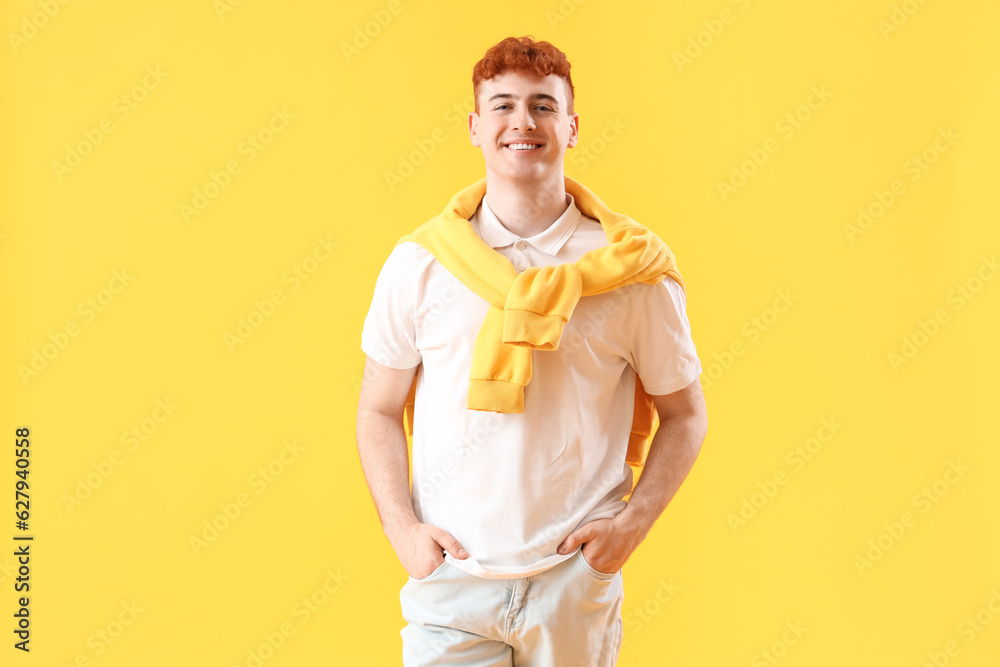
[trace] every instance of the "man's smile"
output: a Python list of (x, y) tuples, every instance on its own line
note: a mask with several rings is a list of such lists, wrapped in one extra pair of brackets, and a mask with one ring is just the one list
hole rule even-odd
[(532, 143), (514, 143), (506, 144), (505, 147), (506, 148), (517, 151), (529, 151), (534, 150), (541, 147), (541, 144), (530, 142)]

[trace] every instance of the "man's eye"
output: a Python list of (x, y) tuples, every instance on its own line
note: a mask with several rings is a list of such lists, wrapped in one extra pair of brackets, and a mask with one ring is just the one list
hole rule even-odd
[[(546, 105), (541, 105), (534, 108), (539, 109), (540, 109), (548, 111), (552, 111), (551, 107), (545, 106)], [(510, 107), (511, 106), (507, 104), (503, 104), (496, 107), (496, 111), (502, 109), (506, 107)]]

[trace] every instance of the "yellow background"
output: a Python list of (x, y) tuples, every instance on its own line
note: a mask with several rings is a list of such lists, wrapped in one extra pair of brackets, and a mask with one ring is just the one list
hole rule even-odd
[[(3, 2), (0, 264), (2, 268), (2, 430), (31, 427), (31, 653), (14, 650), (13, 451), (0, 456), (0, 610), (4, 665), (248, 665), (268, 634), (293, 629), (263, 665), (399, 665), (399, 589), (407, 577), (382, 533), (358, 462), (354, 419), (363, 361), (359, 336), (379, 269), (398, 238), (441, 210), (455, 192), (485, 175), (481, 153), (468, 142), (472, 67), (490, 45), (511, 34), (551, 40), (572, 62), (582, 143), (567, 153), (566, 169), (612, 207), (651, 227), (672, 246), (688, 286), (688, 314), (702, 361), (711, 426), (700, 457), (677, 497), (624, 569), (626, 638), (620, 665), (923, 665), (932, 658), (963, 667), (998, 664), (1000, 560), (997, 514), (1000, 285), (984, 262), (1000, 251), (997, 196), (1000, 51), (996, 3), (706, 1), (694, 3), (516, 2), (470, 5), (437, 1), (326, 3), (245, 1), (220, 10), (220, 2)], [(185, 217), (181, 209), (233, 160), (238, 171), (198, 215)], [(238, 345), (225, 338), (277, 289), (283, 301)], [(70, 172), (53, 167), (103, 123), (113, 129)], [(821, 431), (823, 418), (842, 425), (799, 470), (788, 456)], [(189, 541), (235, 502), (252, 501), (199, 551)], [(860, 235), (848, 233), (862, 206), (876, 211), (897, 179), (902, 191)], [(253, 157), (243, 141), (269, 127), (276, 109), (292, 116)], [(257, 474), (293, 440), (300, 449), (263, 488)], [(742, 168), (750, 176), (724, 198), (718, 186)], [(97, 474), (90, 496), (68, 507), (68, 496)], [(51, 356), (36, 375), (21, 376), (36, 351)], [(760, 505), (745, 525), (732, 526), (743, 501)], [(769, 312), (782, 289), (796, 297), (783, 313)], [(132, 428), (148, 431), (133, 451), (121, 439)], [(386, 182), (404, 161), (415, 168), (400, 184)], [(297, 265), (316, 269), (299, 284), (287, 278)], [(742, 164), (767, 145), (774, 149), (760, 165)], [(337, 248), (314, 263), (320, 237)], [(912, 159), (925, 153), (934, 162), (916, 173)], [(798, 112), (800, 121), (792, 134), (780, 120)], [(920, 344), (902, 364), (904, 338)], [(957, 285), (976, 290), (958, 306)], [(306, 615), (301, 598), (324, 600)], [(73, 323), (79, 333), (52, 347)]]

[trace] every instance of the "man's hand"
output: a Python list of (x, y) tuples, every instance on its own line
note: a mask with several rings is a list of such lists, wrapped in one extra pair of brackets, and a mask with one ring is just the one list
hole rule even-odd
[(413, 510), (409, 482), (408, 447), (403, 423), (404, 407), (418, 367), (396, 369), (383, 365), (367, 356), (359, 401), (357, 424), (359, 456), (384, 531), (404, 568), (412, 578), (421, 579), (432, 573), (444, 561), (443, 550), (462, 560), (468, 557), (461, 545), (441, 528), (419, 522)]
[(430, 575), (444, 560), (443, 550), (447, 550), (454, 558), (465, 559), (468, 555), (460, 543), (441, 528), (428, 524), (414, 522), (400, 528), (385, 532), (402, 565), (409, 575), (415, 579), (422, 579)]
[(585, 559), (595, 570), (610, 574), (619, 571), (631, 555), (646, 536), (648, 529), (634, 522), (628, 522), (628, 518), (620, 513), (611, 519), (599, 519), (585, 524), (573, 532), (563, 541), (558, 550), (560, 554), (571, 553), (579, 544), (584, 543), (583, 554)]
[(700, 381), (696, 379), (685, 388), (669, 394), (652, 396), (658, 414), (659, 426), (650, 445), (643, 471), (630, 497), (626, 507), (612, 519), (596, 520), (583, 525), (569, 535), (557, 551), (562, 554), (570, 553), (578, 545), (584, 542), (583, 556), (593, 568), (601, 572), (612, 573), (620, 569), (645, 537), (683, 482), (697, 457), (707, 429), (707, 416)]

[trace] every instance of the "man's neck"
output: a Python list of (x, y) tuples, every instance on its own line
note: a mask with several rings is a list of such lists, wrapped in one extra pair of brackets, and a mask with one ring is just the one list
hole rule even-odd
[(529, 238), (547, 230), (568, 208), (563, 172), (559, 171), (543, 181), (537, 181), (525, 184), (487, 176), (487, 192), (485, 197), (490, 208), (504, 227), (513, 233), (523, 238)]

